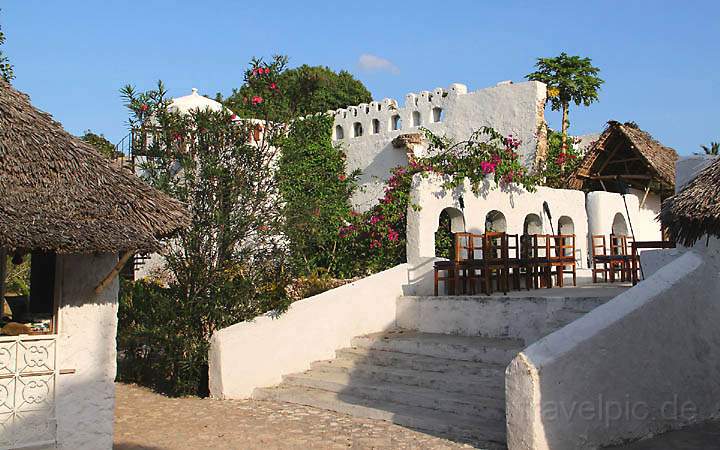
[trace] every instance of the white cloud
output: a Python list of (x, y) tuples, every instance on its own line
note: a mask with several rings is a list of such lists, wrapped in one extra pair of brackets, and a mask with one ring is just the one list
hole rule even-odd
[(366, 53), (361, 55), (358, 60), (358, 65), (361, 70), (371, 72), (388, 72), (395, 75), (399, 73), (399, 68), (389, 60), (375, 55)]

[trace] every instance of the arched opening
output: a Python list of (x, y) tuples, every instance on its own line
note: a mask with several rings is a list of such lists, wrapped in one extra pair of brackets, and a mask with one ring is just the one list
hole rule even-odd
[(376, 134), (380, 133), (380, 121), (377, 119), (373, 119), (372, 122), (372, 134)]
[(418, 111), (413, 111), (412, 116), (412, 122), (414, 127), (417, 127), (421, 125), (422, 124), (420, 112)]
[(344, 137), (344, 132), (342, 126), (338, 125), (336, 125), (335, 130), (335, 139), (338, 140), (343, 139)]
[(558, 220), (558, 234), (564, 234), (569, 235), (574, 234), (574, 224), (572, 219), (568, 216), (561, 216)]
[(613, 219), (612, 230), (612, 234), (619, 236), (626, 236), (629, 234), (627, 224), (625, 218), (621, 213), (617, 213)]
[(487, 213), (485, 221), (485, 232), (507, 232), (507, 224), (506, 219), (503, 213), (497, 210), (493, 210)]
[(525, 218), (523, 226), (523, 234), (526, 235), (542, 234), (543, 230), (542, 221), (541, 217), (536, 214), (528, 214)]
[(454, 257), (454, 238), (453, 233), (465, 231), (465, 221), (462, 211), (455, 208), (450, 207), (442, 210), (439, 217), (439, 224), (435, 236), (435, 256), (451, 259)]
[(402, 125), (401, 119), (399, 115), (393, 115), (390, 119), (390, 130), (392, 131), (401, 129)]
[(355, 122), (353, 125), (353, 137), (359, 137), (363, 135), (363, 131), (362, 124), (359, 122)]
[(433, 122), (437, 123), (442, 121), (443, 119), (443, 109), (439, 107), (436, 107), (432, 109), (432, 114)]

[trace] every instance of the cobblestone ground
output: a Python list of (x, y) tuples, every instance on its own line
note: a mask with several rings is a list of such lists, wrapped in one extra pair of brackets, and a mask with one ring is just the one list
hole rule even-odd
[(245, 400), (217, 400), (194, 398), (168, 398), (138, 386), (118, 383), (116, 387), (116, 402), (114, 448), (118, 450), (213, 449), (414, 449), (451, 449), (472, 447), (398, 426), (387, 422), (356, 418), (324, 410), (285, 403)]

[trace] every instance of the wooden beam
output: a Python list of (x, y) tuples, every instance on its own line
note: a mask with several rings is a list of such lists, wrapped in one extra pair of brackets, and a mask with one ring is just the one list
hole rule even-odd
[(587, 178), (594, 180), (607, 180), (628, 179), (649, 180), (653, 179), (651, 175), (595, 175)]
[(2, 312), (4, 303), (5, 291), (7, 271), (6, 263), (7, 265), (7, 249), (3, 247), (0, 250), (0, 315)]
[(119, 273), (129, 259), (135, 252), (131, 250), (124, 253), (109, 274), (108, 273), (98, 285), (95, 289), (95, 294), (100, 294), (114, 279)]
[(642, 161), (643, 159), (639, 157), (634, 157), (632, 158), (627, 158), (617, 159), (609, 162), (609, 164), (625, 163), (629, 162), (638, 161)]
[(640, 203), (639, 207), (642, 208), (643, 208), (647, 199), (648, 195), (650, 191), (650, 185), (649, 183), (646, 187), (642, 201)]

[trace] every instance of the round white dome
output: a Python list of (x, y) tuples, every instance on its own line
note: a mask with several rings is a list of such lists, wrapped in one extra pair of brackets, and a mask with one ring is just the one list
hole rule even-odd
[(193, 110), (204, 110), (209, 109), (212, 111), (221, 111), (224, 107), (221, 103), (206, 97), (198, 94), (198, 89), (193, 87), (190, 95), (174, 98), (171, 103), (168, 109), (173, 112), (177, 112), (182, 114), (186, 114)]

